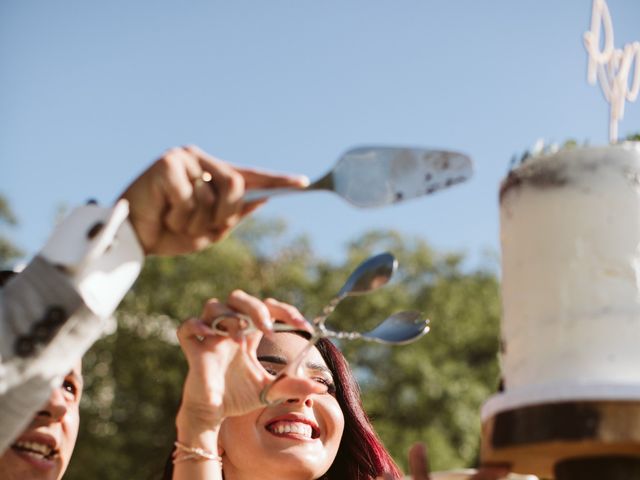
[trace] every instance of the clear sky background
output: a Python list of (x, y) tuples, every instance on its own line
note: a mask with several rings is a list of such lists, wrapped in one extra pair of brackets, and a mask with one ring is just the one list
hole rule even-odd
[[(328, 192), (276, 198), (261, 210), (261, 216), (286, 218), (292, 233), (308, 233), (318, 254), (341, 261), (347, 241), (372, 228), (391, 228), (407, 234), (422, 236), (439, 249), (466, 252), (474, 263), (487, 248), (499, 251), (498, 187), (512, 156), (530, 148), (539, 137), (557, 143), (569, 138), (603, 145), (608, 137), (608, 107), (598, 87), (586, 84), (587, 55), (581, 39), (590, 24), (591, 0), (292, 0), (96, 1), (4, 0), (0, 1), (0, 192), (7, 196), (21, 224), (8, 232), (12, 240), (32, 255), (45, 242), (60, 205), (74, 206), (92, 197), (107, 205), (154, 159), (170, 146), (194, 143), (228, 162), (317, 177), (325, 172), (348, 146), (370, 143), (407, 144), (464, 151), (474, 159), (476, 172), (472, 181), (430, 196), (383, 209), (358, 210)], [(640, 39), (640, 0), (609, 0), (617, 47)], [(640, 104), (627, 104), (620, 135), (640, 131)]]

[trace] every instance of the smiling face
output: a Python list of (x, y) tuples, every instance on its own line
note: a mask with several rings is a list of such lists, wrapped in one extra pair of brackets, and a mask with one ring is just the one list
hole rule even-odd
[(62, 477), (70, 460), (78, 433), (79, 421), (79, 403), (82, 390), (81, 367), (79, 363), (64, 379), (62, 385), (52, 392), (46, 404), (37, 412), (29, 426), (0, 458), (0, 471), (4, 480), (58, 480)]
[[(246, 415), (226, 418), (221, 427), (219, 441), (223, 456), (225, 480), (237, 480), (247, 478), (256, 478), (256, 472), (260, 472), (260, 479), (316, 479), (328, 470), (336, 456), (344, 427), (344, 417), (337, 400), (333, 395), (333, 377), (319, 351), (314, 347), (305, 359), (302, 370), (310, 379), (328, 385), (328, 393), (314, 394), (299, 398), (290, 398), (278, 405), (257, 410)], [(263, 338), (257, 351), (258, 358), (268, 371), (275, 373), (291, 362), (308, 342), (304, 337), (290, 333), (277, 333), (272, 340)]]

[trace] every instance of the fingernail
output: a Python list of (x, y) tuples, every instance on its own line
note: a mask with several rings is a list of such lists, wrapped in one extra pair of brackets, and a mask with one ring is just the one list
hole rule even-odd
[(311, 331), (312, 331), (312, 327), (310, 322), (305, 318), (301, 316), (302, 317), (300, 317), (296, 319), (299, 325), (306, 330)]
[(298, 177), (298, 180), (301, 186), (304, 187), (308, 186), (310, 183), (310, 181), (308, 177), (303, 175)]
[(273, 331), (274, 326), (273, 323), (270, 319), (265, 319), (263, 322), (264, 325), (268, 330)]

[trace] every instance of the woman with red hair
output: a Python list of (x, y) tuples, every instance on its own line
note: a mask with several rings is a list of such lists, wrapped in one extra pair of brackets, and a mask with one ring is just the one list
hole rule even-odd
[[(388, 478), (401, 478), (401, 473), (379, 439), (361, 405), (359, 389), (344, 357), (330, 341), (322, 339), (307, 354), (301, 368), (302, 374), (290, 376), (278, 382), (280, 402), (266, 405), (260, 401), (260, 393), (308, 344), (309, 325), (295, 307), (270, 299), (262, 301), (236, 289), (224, 303), (211, 299), (205, 306), (200, 318), (187, 320), (178, 331), (178, 338), (189, 365), (180, 408), (176, 421), (177, 435), (172, 461), (168, 462), (164, 478), (178, 480), (218, 479), (233, 480), (253, 479), (302, 480), (373, 480), (384, 474)], [(293, 332), (273, 332), (275, 318), (300, 330)], [(252, 332), (243, 331), (243, 315), (248, 316), (258, 329)], [(210, 327), (216, 318), (229, 335), (221, 335)]]

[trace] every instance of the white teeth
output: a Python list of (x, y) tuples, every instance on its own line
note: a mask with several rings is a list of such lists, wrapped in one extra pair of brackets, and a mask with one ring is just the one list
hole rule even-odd
[(280, 434), (291, 433), (299, 435), (306, 437), (311, 438), (312, 434), (312, 427), (308, 424), (297, 422), (279, 422), (269, 428), (275, 433)]
[(14, 446), (21, 450), (25, 451), (28, 453), (38, 454), (44, 456), (48, 456), (52, 453), (52, 448), (48, 445), (36, 442), (25, 441), (15, 442)]

